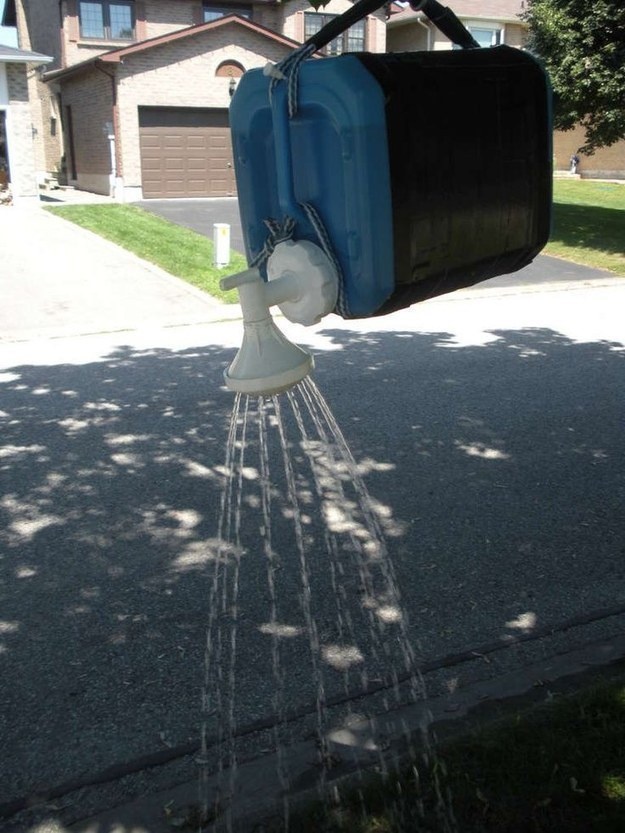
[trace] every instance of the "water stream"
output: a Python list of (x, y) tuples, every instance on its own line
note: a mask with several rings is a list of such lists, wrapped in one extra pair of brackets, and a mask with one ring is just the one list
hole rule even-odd
[[(311, 703), (318, 756), (317, 787), (320, 799), (327, 800), (326, 778), (334, 763), (327, 739), (336, 716), (330, 706), (342, 703), (341, 720), (349, 722), (356, 695), (383, 681), (389, 682), (382, 706), (387, 710), (400, 703), (425, 697), (394, 571), (383, 534), (384, 510), (370, 497), (359, 468), (330, 408), (310, 377), (284, 395), (255, 398), (235, 394), (226, 447), (216, 549), (208, 595), (208, 619), (204, 664), (200, 793), (202, 819), (216, 819), (228, 831), (233, 829), (239, 758), (242, 746), (238, 738), (239, 725), (270, 713), (271, 744), (282, 794), (282, 826), (286, 832), (290, 824), (288, 748), (292, 741), (292, 715), (300, 703)], [(209, 800), (209, 774), (217, 773), (217, 796)], [(378, 743), (378, 771), (387, 771), (382, 743)]]

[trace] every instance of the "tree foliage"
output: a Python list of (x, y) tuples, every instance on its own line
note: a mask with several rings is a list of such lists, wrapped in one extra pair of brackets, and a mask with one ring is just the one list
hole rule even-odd
[(528, 48), (541, 59), (550, 75), (555, 95), (555, 123), (558, 128), (568, 130), (581, 122), (586, 131), (586, 143), (580, 150), (588, 155), (601, 146), (608, 146), (625, 137), (625, 0), (530, 0), (525, 16), (530, 28)]

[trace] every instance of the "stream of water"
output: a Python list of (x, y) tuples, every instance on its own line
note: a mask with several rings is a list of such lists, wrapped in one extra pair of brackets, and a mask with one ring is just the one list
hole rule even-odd
[[(387, 711), (406, 699), (417, 700), (425, 695), (383, 529), (388, 512), (370, 497), (360, 469), (328, 405), (309, 377), (284, 395), (254, 398), (235, 395), (227, 439), (214, 566), (208, 594), (208, 618), (204, 664), (200, 798), (202, 819), (216, 819), (225, 830), (233, 830), (240, 751), (238, 736), (242, 723), (267, 715), (282, 798), (282, 828), (290, 829), (288, 748), (292, 740), (292, 715), (298, 704), (311, 703), (318, 756), (318, 795), (327, 800), (326, 778), (334, 763), (327, 739), (335, 721), (331, 705), (342, 702), (341, 719), (349, 721), (353, 701), (381, 681), (388, 681), (382, 703)], [(218, 787), (216, 797), (209, 799), (208, 776), (216, 772)], [(387, 763), (379, 743), (378, 770), (385, 772)]]

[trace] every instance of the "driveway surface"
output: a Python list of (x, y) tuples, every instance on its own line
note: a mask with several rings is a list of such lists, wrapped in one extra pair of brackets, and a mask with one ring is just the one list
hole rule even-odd
[[(233, 313), (138, 259), (45, 212), (0, 209), (1, 304), (0, 313), (0, 681), (0, 829), (30, 833), (135, 829), (158, 833), (157, 827), (131, 827), (119, 804), (195, 778), (205, 643), (223, 489), (225, 446), (234, 397), (222, 387), (222, 372), (240, 343), (240, 323), (226, 320)], [(624, 452), (625, 282), (586, 270), (584, 279), (525, 286), (488, 286), (425, 303), (383, 319), (347, 323), (332, 315), (311, 331), (280, 322), (292, 339), (311, 345), (316, 355), (315, 380), (341, 426), (367, 488), (394, 565), (408, 640), (426, 673), (429, 694), (446, 697), (474, 681), (485, 681), (622, 632), (625, 620)], [(276, 708), (270, 634), (281, 625), (280, 657), (286, 710), (300, 715), (288, 725), (293, 743), (315, 730), (317, 694), (297, 586), (301, 573), (278, 437), (270, 433), (274, 549), (281, 562), (275, 576), (278, 619), (273, 616), (262, 541), (262, 500), (252, 401), (241, 500), (232, 510), (233, 525), (240, 516), (239, 549), (228, 551), (229, 607), (212, 622), (228, 645), (233, 635), (231, 613), (236, 610), (235, 711), (243, 756), (267, 749)], [(307, 572), (327, 698), (354, 700), (364, 666), (369, 681), (383, 682), (391, 664), (402, 670), (402, 633), (388, 624), (388, 652), (374, 656), (373, 637), (363, 629), (356, 647), (348, 623), (363, 616), (362, 578), (327, 554), (310, 471), (291, 419), (288, 428), (307, 551)], [(384, 693), (356, 700), (353, 709), (363, 715), (384, 708)], [(330, 513), (338, 537), (347, 500), (339, 495)], [(354, 646), (365, 656), (345, 686)], [(108, 827), (80, 820), (108, 809)], [(344, 719), (345, 703), (326, 718), (334, 725)], [(360, 527), (349, 528), (356, 538), (369, 541)]]
[[(241, 253), (245, 252), (237, 198), (211, 198), (206, 199), (146, 200), (136, 203), (142, 208), (164, 218), (202, 234), (212, 239), (214, 223), (227, 222), (231, 227), (231, 248)], [(492, 288), (518, 286), (532, 286), (551, 283), (592, 280), (597, 278), (597, 271), (587, 267), (546, 256), (539, 256), (533, 263), (518, 272), (493, 279), (487, 285)]]
[(214, 223), (228, 223), (231, 227), (231, 249), (244, 254), (245, 248), (241, 227), (237, 197), (229, 198), (154, 200), (145, 200), (135, 203), (140, 207), (170, 221), (188, 228), (212, 239)]

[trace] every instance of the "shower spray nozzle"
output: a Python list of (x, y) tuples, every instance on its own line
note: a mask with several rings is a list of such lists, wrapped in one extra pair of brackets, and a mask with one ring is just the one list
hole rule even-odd
[(287, 240), (278, 245), (267, 262), (268, 281), (263, 281), (257, 267), (225, 278), (220, 283), (223, 290), (237, 288), (243, 316), (244, 334), (241, 346), (235, 358), (224, 374), (226, 386), (233, 391), (253, 395), (267, 395), (281, 392), (294, 386), (310, 373), (314, 365), (313, 357), (309, 352), (288, 340), (275, 324), (270, 313), (270, 306), (278, 305), (288, 320), (306, 325), (312, 325), (334, 309), (338, 290), (338, 277), (330, 260), (320, 248), (311, 242)]

